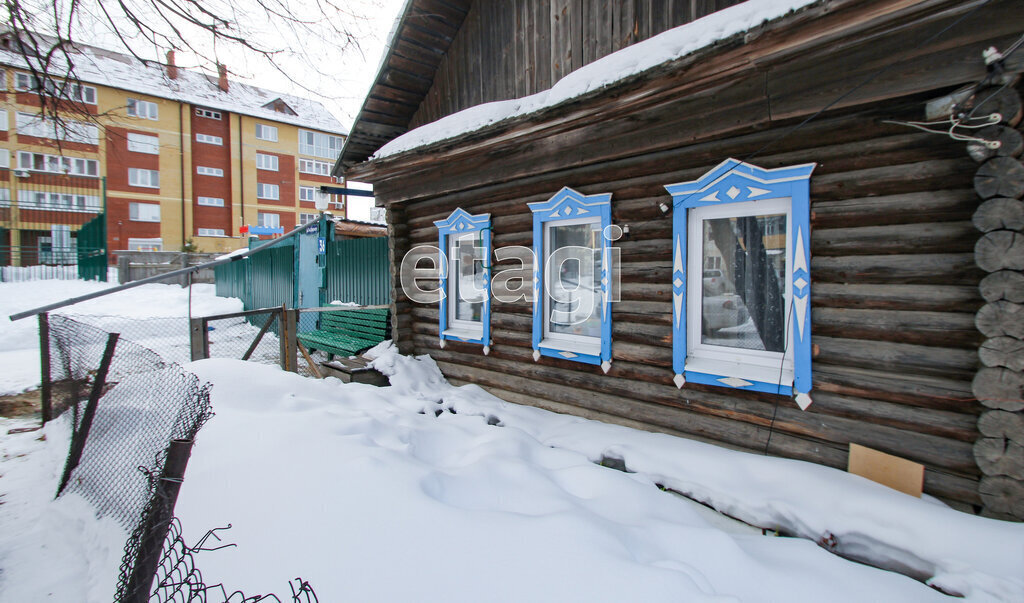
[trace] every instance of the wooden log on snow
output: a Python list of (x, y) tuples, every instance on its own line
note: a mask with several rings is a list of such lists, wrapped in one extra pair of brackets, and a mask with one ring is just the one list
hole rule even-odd
[(1024, 234), (1006, 230), (1000, 230), (985, 234), (975, 245), (975, 261), (979, 267), (988, 272), (995, 272), (999, 270), (1024, 270)]
[(975, 324), (978, 330), (988, 338), (1008, 336), (1024, 340), (1024, 305), (1012, 303), (1007, 301), (997, 301), (985, 305), (978, 312), (975, 318)]
[(1009, 515), (1018, 519), (1024, 519), (1024, 482), (1005, 476), (992, 476), (983, 478), (980, 482), (978, 490), (983, 504), (987, 511)]
[(993, 410), (984, 412), (978, 419), (977, 426), (979, 433), (985, 438), (1002, 438), (1019, 445), (1024, 445), (1024, 414), (998, 410)]
[(974, 181), (975, 192), (983, 199), (988, 199), (999, 196), (1014, 198), (1020, 198), (1024, 193), (1024, 167), (1017, 159), (1009, 157), (994, 157), (982, 165), (975, 174)]
[(1015, 303), (1024, 303), (1024, 274), (1017, 271), (1001, 270), (990, 274), (983, 279), (978, 287), (982, 296), (986, 301), (993, 302), (1003, 300)]
[(979, 130), (974, 136), (985, 141), (999, 141), (999, 146), (993, 149), (981, 142), (972, 141), (967, 144), (967, 151), (969, 156), (979, 163), (994, 157), (1019, 157), (1024, 149), (1024, 138), (1019, 131), (1012, 128), (1000, 125), (995, 125)]
[(1014, 337), (1001, 336), (988, 339), (979, 347), (979, 357), (984, 365), (990, 367), (1004, 367), (1014, 371), (1024, 372), (1024, 341)]
[(972, 217), (972, 221), (976, 228), (984, 233), (999, 230), (1005, 230), (1024, 231), (1024, 202), (1014, 199), (1002, 197), (997, 197), (984, 202), (978, 208)]
[(1024, 410), (1024, 373), (1014, 371), (1001, 367), (997, 368), (985, 367), (978, 371), (972, 382), (972, 390), (978, 401), (988, 408), (1013, 412)]

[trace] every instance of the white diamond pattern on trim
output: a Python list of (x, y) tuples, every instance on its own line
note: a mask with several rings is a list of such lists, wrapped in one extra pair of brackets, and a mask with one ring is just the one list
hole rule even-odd
[(682, 287), (683, 286), (683, 282), (681, 278), (677, 277), (676, 278), (673, 282), (673, 285), (678, 288)]
[(808, 393), (797, 393), (795, 400), (797, 404), (801, 410), (805, 410), (811, 405), (812, 401)]
[(718, 195), (718, 191), (717, 190), (709, 194), (699, 200), (702, 201), (712, 201), (716, 202), (720, 201), (717, 196)]
[(684, 271), (682, 255), (681, 237), (677, 236), (677, 239), (675, 247), (675, 256), (673, 266), (673, 272), (682, 272)]
[(578, 355), (574, 353), (566, 351), (561, 351), (563, 352), (559, 352), (559, 355), (565, 358), (570, 359), (578, 357)]
[(770, 190), (749, 186), (748, 185), (749, 196), (751, 198), (759, 196), (770, 193)]
[(674, 383), (676, 384), (677, 388), (681, 389), (686, 382), (685, 377), (681, 374), (676, 374), (673, 379)]
[(602, 362), (601, 367), (604, 373), (606, 374), (609, 372), (611, 365), (610, 361), (607, 361), (607, 360)]
[(535, 362), (539, 361), (541, 355), (539, 350), (535, 349), (533, 352), (533, 358)]
[(801, 277), (795, 281), (794, 284), (798, 289), (802, 289), (808, 284), (806, 280), (802, 277)]
[(802, 341), (804, 338), (804, 327), (806, 320), (806, 316), (808, 301), (808, 297), (806, 296), (795, 298), (793, 301), (800, 338)]
[(793, 271), (795, 273), (800, 270), (808, 271), (808, 263), (802, 235), (802, 227), (798, 229), (796, 243)]
[(555, 210), (551, 215), (551, 217), (561, 217), (560, 212), (560, 210)]
[(483, 351), (484, 356), (489, 355), (490, 347), (488, 346), (484, 346)]
[(726, 378), (718, 379), (719, 382), (732, 387), (746, 387), (754, 384), (749, 381), (739, 378), (735, 377), (730, 377)]
[(741, 190), (734, 186), (733, 186), (725, 193), (732, 199), (734, 199), (740, 194)]
[(682, 317), (682, 306), (683, 296), (679, 293), (675, 293), (673, 297), (674, 307), (675, 328), (679, 329), (680, 325), (680, 321)]

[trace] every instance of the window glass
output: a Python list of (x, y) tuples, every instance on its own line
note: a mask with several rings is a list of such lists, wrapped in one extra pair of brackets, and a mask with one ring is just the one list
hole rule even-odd
[(600, 338), (602, 322), (601, 303), (601, 223), (597, 219), (585, 223), (569, 224), (555, 222), (547, 224), (548, 244), (545, 249), (547, 290), (549, 295), (544, 298), (547, 308), (547, 333)]
[(255, 135), (257, 139), (274, 142), (278, 142), (278, 131), (277, 127), (257, 123), (255, 126)]
[(211, 109), (195, 108), (195, 115), (202, 117), (211, 119), (220, 120), (221, 118), (221, 114), (219, 111), (209, 110)]
[(336, 159), (341, 150), (344, 139), (342, 137), (304, 130), (299, 130), (299, 154), (308, 155), (329, 159)]
[(280, 218), (279, 214), (273, 213), (258, 212), (257, 218), (258, 226), (270, 228), (280, 228)]
[(206, 134), (197, 133), (196, 138), (197, 142), (215, 145), (222, 145), (223, 143), (222, 137)]
[(257, 198), (277, 200), (279, 197), (279, 186), (274, 184), (257, 183)]
[(200, 196), (197, 200), (197, 204), (203, 206), (220, 207), (224, 206), (224, 198), (219, 198)]
[(449, 288), (450, 301), (449, 306), (451, 325), (456, 326), (461, 322), (477, 323), (482, 322), (485, 291), (484, 245), (481, 232), (465, 234), (454, 239), (449, 256), (450, 265)]
[(159, 188), (159, 172), (155, 170), (151, 170), (134, 168), (129, 168), (129, 185), (151, 188)]
[(160, 207), (158, 204), (138, 203), (134, 202), (130, 204), (130, 220), (134, 221), (153, 222), (160, 222)]
[(126, 105), (126, 113), (130, 116), (154, 120), (158, 120), (158, 105), (155, 103), (132, 98), (128, 98)]
[(722, 268), (705, 270), (702, 277), (701, 343), (742, 349), (781, 352), (785, 351), (786, 213), (706, 219), (702, 221), (702, 262), (703, 266), (718, 265)]
[(212, 176), (221, 177), (224, 175), (223, 169), (204, 166), (197, 166), (197, 174), (200, 175)]
[(256, 156), (257, 169), (273, 171), (277, 171), (279, 166), (279, 158), (275, 155), (261, 153), (257, 153)]

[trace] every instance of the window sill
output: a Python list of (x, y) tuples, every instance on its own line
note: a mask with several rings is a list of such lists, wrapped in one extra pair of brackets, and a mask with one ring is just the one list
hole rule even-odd
[(538, 345), (538, 347), (559, 352), (567, 352), (579, 355), (593, 356), (600, 358), (601, 354), (601, 346), (600, 342), (592, 343), (572, 342), (549, 338), (544, 338)]
[(794, 371), (791, 363), (787, 362), (781, 369), (777, 366), (773, 367), (744, 363), (736, 363), (691, 356), (686, 359), (685, 368), (686, 373), (699, 373), (723, 378), (729, 380), (734, 380), (734, 384), (723, 382), (723, 385), (734, 387), (746, 387), (737, 384), (742, 381), (775, 386), (785, 388), (791, 388), (794, 381)]
[(467, 341), (477, 341), (483, 339), (483, 329), (482, 325), (478, 328), (472, 328), (460, 327), (447, 329), (441, 334), (448, 338), (452, 338)]

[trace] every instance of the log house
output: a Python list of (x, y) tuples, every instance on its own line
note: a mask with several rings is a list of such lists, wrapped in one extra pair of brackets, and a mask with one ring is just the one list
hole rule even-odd
[[(392, 43), (335, 168), (335, 175), (374, 184), (377, 203), (386, 207), (392, 265), (393, 337), (403, 353), (430, 354), (453, 384), (475, 383), (506, 400), (751, 451), (846, 468), (849, 444), (857, 443), (924, 464), (924, 491), (966, 512), (1024, 521), (1024, 244), (1020, 98), (1024, 51), (1008, 52), (1024, 31), (1024, 11), (1011, 0), (819, 0), (551, 104), (375, 157), (388, 142), (495, 101), (532, 98), (575, 72), (669, 30), (701, 31), (746, 9), (731, 0), (410, 0), (396, 27)], [(486, 301), (416, 303), (403, 291), (399, 274), (405, 254), (421, 245), (437, 245), (450, 257), (461, 253), (458, 218), (487, 234), (486, 257), (469, 257), (440, 281), (449, 294), (480, 277), (487, 281)], [(546, 261), (566, 241), (595, 252), (575, 259), (574, 283), (594, 285), (574, 306), (594, 309), (597, 320), (564, 326), (554, 316), (574, 313), (572, 301), (502, 295), (520, 278), (541, 292), (555, 281)], [(907, 125), (940, 121), (970, 142)], [(951, 127), (958, 116), (974, 126), (991, 117), (984, 130)], [(722, 327), (711, 319), (718, 302), (728, 311)], [(497, 258), (499, 248), (534, 250)]]

